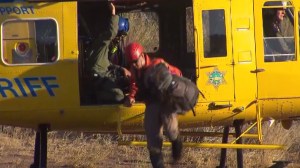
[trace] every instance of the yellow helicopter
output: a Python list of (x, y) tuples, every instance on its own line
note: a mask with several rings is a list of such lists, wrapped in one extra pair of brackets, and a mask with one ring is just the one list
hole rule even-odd
[[(300, 80), (300, 63), (299, 59), (300, 1), (296, 0), (279, 1), (273, 0), (218, 0), (218, 2), (209, 0), (114, 0), (119, 15), (127, 17), (130, 23), (130, 31), (123, 42), (125, 46), (128, 42), (137, 41), (144, 45), (147, 53), (154, 56), (159, 56), (181, 69), (184, 75), (196, 83), (203, 94), (194, 109), (195, 115), (191, 112), (179, 117), (180, 128), (193, 128), (209, 126), (224, 126), (222, 143), (186, 143), (187, 146), (221, 148), (220, 168), (225, 166), (226, 148), (236, 148), (238, 152), (237, 159), (239, 168), (243, 166), (242, 149), (282, 149), (283, 145), (263, 144), (262, 122), (279, 120), (284, 128), (289, 129), (292, 125), (292, 121), (300, 118), (300, 92), (298, 88)], [(85, 71), (86, 50), (95, 36), (101, 32), (109, 15), (107, 1), (101, 0), (1, 0), (0, 5), (1, 38), (0, 85), (0, 124), (37, 129), (34, 165), (46, 168), (47, 158), (47, 132), (54, 130), (68, 130), (117, 134), (136, 134), (143, 133), (143, 121), (144, 103), (136, 102), (130, 109), (122, 104), (100, 104), (94, 101), (94, 88), (90, 87), (89, 79)], [(290, 32), (288, 36), (269, 36), (267, 32), (274, 27), (268, 25), (277, 9), (283, 9), (287, 27)], [(258, 138), (257, 144), (242, 144), (242, 138)], [(234, 142), (228, 143), (229, 127), (235, 127)], [(196, 132), (200, 136), (220, 135), (215, 132)], [(146, 142), (119, 142), (128, 145), (144, 145)], [(245, 123), (250, 124), (246, 129), (240, 129)], [(256, 128), (257, 133), (250, 133), (251, 128)], [(184, 135), (196, 134), (191, 132)]]

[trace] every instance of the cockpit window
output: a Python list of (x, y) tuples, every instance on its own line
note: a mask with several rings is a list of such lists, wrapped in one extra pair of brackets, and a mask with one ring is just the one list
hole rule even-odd
[(275, 62), (292, 61), (296, 61), (295, 49), (294, 26), (294, 9), (290, 2), (273, 1), (269, 1), (264, 4), (264, 8), (262, 9), (263, 15), (263, 19), (264, 41), (264, 62)]
[(194, 53), (195, 48), (194, 37), (194, 24), (193, 20), (194, 20), (193, 12), (193, 8), (191, 7), (187, 7), (186, 10), (186, 35), (187, 39), (186, 40), (187, 48), (187, 52), (190, 53)]
[(51, 19), (46, 19), (42, 20), (13, 20), (5, 22), (2, 26), (2, 61), (7, 64), (23, 64), (42, 63), (46, 63), (55, 62), (58, 58), (58, 36), (56, 22)]
[(221, 9), (219, 10), (206, 10), (202, 12), (203, 24), (202, 22), (203, 27), (204, 47), (204, 57), (206, 58), (219, 57), (224, 57), (227, 55), (226, 44), (226, 37), (225, 16), (225, 11)]

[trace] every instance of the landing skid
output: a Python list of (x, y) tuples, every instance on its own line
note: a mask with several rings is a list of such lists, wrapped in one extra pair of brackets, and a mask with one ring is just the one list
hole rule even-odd
[[(284, 149), (284, 146), (280, 145), (272, 145), (262, 144), (262, 119), (260, 115), (260, 111), (258, 109), (257, 116), (257, 121), (251, 125), (242, 133), (241, 128), (243, 124), (243, 120), (236, 120), (232, 123), (235, 129), (235, 138), (232, 142), (228, 143), (228, 136), (233, 134), (229, 132), (230, 127), (225, 125), (223, 132), (222, 143), (193, 143), (189, 142), (187, 143), (183, 143), (185, 147), (190, 147), (213, 148), (221, 148), (220, 164), (218, 168), (226, 168), (226, 157), (228, 148), (233, 148), (237, 150), (237, 168), (243, 168), (243, 154), (242, 149)], [(49, 125), (45, 124), (40, 124), (36, 133), (34, 156), (34, 161), (30, 168), (47, 168), (47, 133), (49, 129)], [(119, 141), (119, 145), (129, 145), (142, 146), (146, 146), (146, 141)], [(260, 144), (242, 144), (242, 137), (251, 138), (257, 138)], [(257, 134), (248, 134), (249, 130), (251, 130), (255, 125), (257, 128)], [(164, 142), (164, 146), (171, 146), (171, 142)], [(195, 136), (195, 133), (189, 133), (189, 135)], [(122, 136), (121, 131), (119, 131), (119, 135)], [(201, 137), (201, 133), (196, 133), (200, 135)], [(118, 130), (121, 130), (119, 126)], [(210, 134), (206, 132), (205, 134)]]
[(47, 166), (47, 134), (49, 127), (48, 125), (44, 124), (41, 125), (40, 124), (36, 133), (35, 143), (34, 158), (34, 163), (29, 167), (32, 168), (46, 168)]
[[(260, 113), (260, 108), (257, 107), (257, 111), (256, 122), (251, 125), (242, 133), (243, 120), (236, 120), (233, 122), (233, 126), (235, 129), (235, 138), (232, 142), (228, 142), (228, 137), (233, 134), (229, 132), (231, 126), (225, 126), (223, 132), (222, 143), (183, 143), (184, 147), (189, 147), (212, 148), (221, 148), (220, 164), (217, 168), (226, 168), (226, 161), (227, 149), (230, 148), (236, 149), (237, 153), (237, 168), (243, 168), (243, 153), (242, 149), (275, 149), (277, 150), (284, 149), (284, 146), (280, 145), (270, 144), (262, 144), (262, 119)], [(184, 132), (180, 135), (192, 136), (196, 136), (203, 137), (202, 135), (207, 135), (218, 136), (218, 134), (213, 132)], [(142, 146), (146, 146), (146, 142), (142, 141), (119, 141), (119, 145), (129, 145)], [(259, 144), (243, 144), (242, 137), (249, 138), (254, 138), (258, 139)], [(250, 134), (248, 133), (255, 125), (257, 129), (257, 133), (252, 133)], [(164, 142), (163, 145), (165, 146), (169, 146), (172, 144), (169, 142)]]
[[(220, 165), (216, 168), (226, 168), (226, 162), (227, 148), (222, 148), (221, 151), (220, 161)], [(242, 149), (237, 148), (237, 167), (239, 168), (243, 168), (243, 153)], [(236, 136), (237, 138), (241, 136), (241, 131), (242, 121), (236, 120), (233, 124), (235, 128)], [(223, 144), (228, 143), (229, 127), (230, 126), (226, 126), (225, 128), (224, 126), (222, 142)], [(236, 142), (238, 144), (242, 144), (242, 138), (238, 138)]]

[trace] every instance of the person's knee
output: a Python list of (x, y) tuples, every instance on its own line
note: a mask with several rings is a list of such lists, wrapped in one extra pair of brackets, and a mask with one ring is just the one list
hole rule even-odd
[(148, 147), (148, 149), (149, 153), (153, 155), (157, 155), (162, 153), (162, 149), (158, 147)]
[(169, 137), (170, 141), (173, 141), (177, 139), (178, 138), (178, 134), (170, 134)]
[(111, 99), (117, 102), (119, 102), (123, 101), (123, 100), (125, 97), (121, 89), (117, 88), (112, 88), (114, 89), (108, 90), (108, 93), (106, 93), (111, 95), (109, 96), (106, 97), (111, 97)]
[(163, 143), (163, 138), (159, 136), (153, 135), (155, 136), (147, 136), (147, 147), (149, 151), (161, 151)]
[(120, 90), (114, 92), (115, 94), (115, 95), (114, 99), (118, 102), (119, 102), (123, 101), (125, 97), (122, 91)]
[(110, 102), (112, 103), (117, 102), (121, 102), (123, 101), (125, 96), (124, 95), (122, 91), (118, 89), (113, 89), (107, 90), (101, 89), (100, 91), (100, 88), (97, 92), (97, 98), (98, 102)]
[(172, 128), (174, 129), (170, 129), (166, 131), (166, 133), (170, 141), (176, 140), (177, 139), (179, 135), (179, 131), (178, 128)]
[(167, 137), (172, 141), (172, 140), (176, 140), (179, 134), (178, 122), (176, 116), (177, 115), (170, 115), (166, 117), (165, 118), (164, 122), (164, 126), (166, 133)]

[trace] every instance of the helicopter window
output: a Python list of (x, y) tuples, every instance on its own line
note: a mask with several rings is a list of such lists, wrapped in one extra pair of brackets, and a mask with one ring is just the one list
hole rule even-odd
[(268, 62), (296, 61), (295, 52), (294, 26), (294, 10), (291, 6), (291, 2), (270, 1), (265, 3), (263, 10), (263, 14), (264, 44), (264, 62)]
[[(127, 43), (133, 42), (133, 41), (141, 43), (144, 47), (145, 52), (152, 53), (156, 52), (159, 48), (159, 32), (156, 30), (159, 30), (159, 20), (158, 16), (156, 12), (148, 11), (142, 11), (140, 12), (135, 12), (121, 13), (121, 16), (125, 17), (129, 19), (130, 27), (127, 37), (126, 36)], [(144, 28), (148, 28), (146, 32)], [(141, 27), (141, 22), (143, 25), (143, 27)]]
[(225, 16), (225, 11), (221, 9), (219, 10), (206, 10), (202, 12), (203, 21), (202, 26), (203, 24), (204, 47), (204, 57), (206, 58), (219, 57), (224, 57), (227, 55), (226, 46), (226, 37)]
[(192, 7), (188, 7), (187, 9), (186, 7), (186, 28), (187, 32), (186, 30), (187, 44), (187, 50), (188, 54), (190, 51), (191, 53), (194, 52), (194, 37), (193, 33), (194, 28), (193, 21), (194, 20), (193, 15), (193, 9)]
[(20, 64), (43, 63), (47, 63), (56, 61), (58, 57), (58, 45), (57, 30), (56, 21), (49, 19), (42, 20), (13, 20), (5, 22), (2, 26), (2, 33), (3, 35), (2, 40), (3, 44), (2, 49), (2, 62), (9, 64)]

